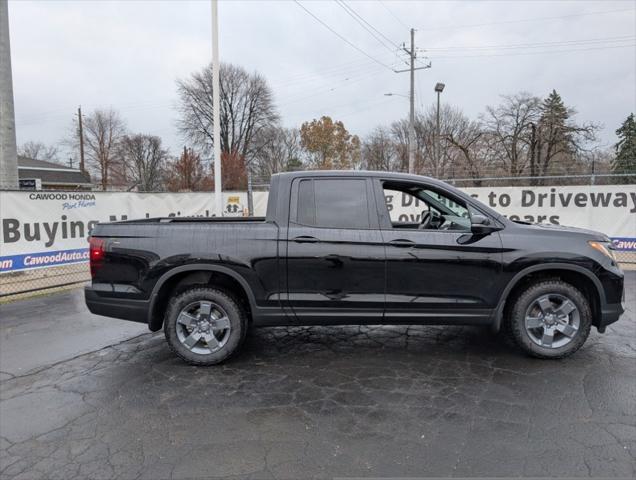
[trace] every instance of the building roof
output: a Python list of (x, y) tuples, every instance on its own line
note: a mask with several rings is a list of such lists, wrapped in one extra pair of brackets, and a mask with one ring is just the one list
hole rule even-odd
[(18, 174), (20, 179), (33, 178), (39, 178), (44, 184), (64, 186), (91, 185), (90, 175), (86, 172), (56, 163), (28, 158), (23, 156), (18, 156)]

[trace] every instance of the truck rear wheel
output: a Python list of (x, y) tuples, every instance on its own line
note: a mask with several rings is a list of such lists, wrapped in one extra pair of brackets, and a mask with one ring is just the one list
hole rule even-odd
[(560, 280), (545, 280), (531, 285), (517, 297), (510, 311), (508, 330), (513, 340), (525, 351), (533, 357), (559, 359), (575, 353), (585, 342), (590, 332), (592, 317), (589, 303), (583, 294), (573, 286)]
[(198, 287), (186, 291), (172, 298), (169, 304), (164, 324), (164, 333), (169, 346), (180, 358), (193, 365), (205, 366), (221, 363), (232, 355), (240, 346), (244, 338), (247, 327), (247, 321), (245, 313), (239, 302), (226, 292), (214, 288)]

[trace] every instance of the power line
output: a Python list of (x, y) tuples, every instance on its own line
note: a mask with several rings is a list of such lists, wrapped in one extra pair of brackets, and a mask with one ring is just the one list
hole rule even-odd
[(587, 45), (603, 43), (612, 43), (635, 40), (636, 36), (632, 35), (627, 35), (623, 36), (589, 39), (566, 40), (562, 41), (518, 44), (479, 45), (440, 47), (430, 47), (426, 50), (432, 52), (439, 51), (468, 50), (510, 49), (519, 49), (534, 48), (553, 47), (566, 46)]
[(335, 0), (338, 5), (345, 10), (346, 13), (350, 16), (369, 33), (382, 45), (394, 54), (397, 49), (401, 48), (397, 44), (387, 37), (368, 22), (351, 7), (342, 0)]
[(401, 25), (405, 28), (409, 28), (402, 20), (391, 11), (382, 0), (378, 0), (379, 2), (390, 15)]
[[(336, 119), (340, 119), (360, 113), (378, 107), (382, 105), (386, 105), (393, 102), (391, 99), (382, 99), (372, 102), (358, 102), (342, 104), (330, 107), (331, 106), (323, 107), (325, 106), (317, 107), (323, 112), (320, 114), (327, 114)], [(358, 105), (361, 104), (366, 105), (362, 108), (347, 112), (343, 114), (333, 113), (345, 108)], [(294, 115), (297, 117), (306, 117), (319, 114), (315, 113), (317, 109), (312, 109), (312, 113)], [(300, 122), (291, 122), (295, 124)]]
[(522, 52), (511, 53), (489, 54), (465, 55), (440, 55), (442, 56), (432, 55), (432, 58), (437, 59), (469, 58), (490, 57), (513, 56), (539, 55), (550, 54), (566, 53), (609, 49), (622, 48), (636, 47), (636, 43), (631, 44), (610, 46), (594, 47), (573, 49), (551, 50), (544, 51)]
[(430, 27), (421, 29), (427, 31), (438, 30), (468, 28), (507, 24), (522, 23), (540, 21), (553, 20), (585, 16), (596, 15), (600, 15), (630, 11), (636, 11), (636, 10), (632, 8), (622, 9), (602, 11), (592, 12), (586, 12), (559, 16), (541, 17), (503, 21), (491, 22), (475, 24), (454, 25)]
[(270, 84), (275, 88), (286, 88), (298, 84), (305, 84), (316, 79), (321, 80), (327, 77), (347, 76), (356, 74), (361, 71), (371, 68), (377, 69), (381, 67), (374, 62), (363, 60), (361, 64), (353, 66), (353, 64), (347, 68), (341, 68), (329, 71), (329, 69), (321, 70), (318, 72), (306, 73), (299, 75), (290, 77), (287, 80)]
[(308, 14), (317, 21), (339, 38), (352, 47), (370, 59), (379, 64), (390, 70), (394, 70), (392, 68), (369, 54), (348, 40), (315, 15), (299, 2), (298, 0), (293, 1), (304, 10)]
[(391, 47), (387, 45), (385, 41), (384, 41), (378, 36), (362, 22), (349, 10), (347, 5), (343, 3), (338, 0), (335, 0), (337, 5), (341, 7), (346, 13), (364, 29), (385, 48), (391, 52), (395, 54), (395, 50)]
[[(278, 106), (283, 107), (306, 99), (324, 94), (327, 94), (339, 89), (369, 78), (369, 70), (365, 71), (362, 71), (355, 75), (350, 76), (339, 81), (331, 83), (331, 85), (319, 87), (319, 88), (312, 91), (305, 91), (303, 95), (294, 97), (293, 97)], [(375, 66), (374, 65), (373, 70), (379, 70), (379, 67)]]
[[(359, 58), (335, 65), (331, 65), (327, 67), (319, 69), (321, 74), (327, 72), (335, 71), (346, 70), (352, 67), (357, 67), (368, 64), (372, 63), (367, 59), (361, 58), (357, 57)], [(301, 78), (309, 76), (313, 76), (317, 74), (313, 72), (307, 72), (299, 73), (292, 75), (286, 75), (285, 80)]]

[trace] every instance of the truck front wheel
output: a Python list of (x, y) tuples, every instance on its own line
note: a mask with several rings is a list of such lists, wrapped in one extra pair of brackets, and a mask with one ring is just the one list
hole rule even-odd
[(164, 323), (164, 333), (169, 346), (175, 353), (189, 364), (203, 366), (218, 364), (230, 357), (240, 346), (244, 338), (247, 327), (246, 315), (239, 302), (226, 292), (213, 288), (197, 287), (186, 291), (172, 298), (169, 304)]
[(508, 330), (514, 341), (524, 350), (531, 355), (540, 358), (563, 358), (575, 352), (585, 343), (590, 331), (592, 320), (592, 316), (589, 302), (581, 292), (572, 285), (558, 279), (541, 281), (531, 285), (517, 297), (512, 306), (508, 320)]

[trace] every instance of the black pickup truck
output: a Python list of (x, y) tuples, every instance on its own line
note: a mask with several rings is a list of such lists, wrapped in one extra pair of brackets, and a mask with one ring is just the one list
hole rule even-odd
[[(602, 332), (623, 313), (623, 274), (616, 263), (609, 238), (601, 233), (557, 226), (514, 222), (446, 183), (421, 176), (379, 172), (289, 172), (273, 176), (265, 218), (158, 218), (98, 224), (89, 239), (92, 283), (84, 292), (89, 310), (96, 314), (146, 323), (153, 332), (163, 328), (168, 344), (176, 354), (191, 364), (206, 365), (220, 363), (237, 350), (250, 326), (373, 324), (414, 324), (479, 325), (506, 331), (525, 352), (540, 358), (560, 358), (573, 353), (586, 341), (592, 325)], [(420, 209), (416, 215), (396, 215), (391, 200), (398, 196)]]

